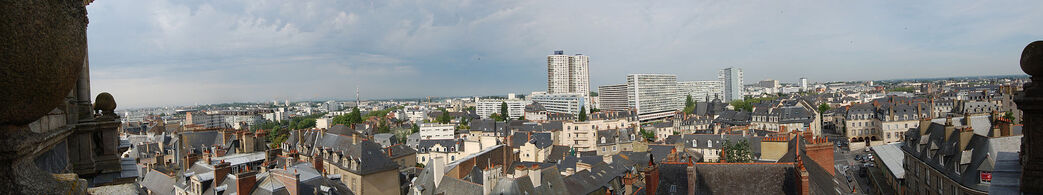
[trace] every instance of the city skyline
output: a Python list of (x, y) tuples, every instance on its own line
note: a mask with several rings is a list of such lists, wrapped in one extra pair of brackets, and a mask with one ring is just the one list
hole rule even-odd
[[(353, 96), (353, 87), (359, 86), (364, 99), (410, 98), (433, 96), (462, 96), (546, 90), (546, 55), (557, 49), (590, 56), (590, 87), (623, 83), (627, 74), (646, 73), (675, 73), (681, 81), (714, 80), (717, 70), (731, 66), (744, 69), (745, 84), (771, 78), (790, 83), (804, 76), (811, 82), (846, 80), (878, 80), (931, 77), (1023, 74), (1014, 66), (1025, 41), (1043, 35), (1043, 27), (1031, 23), (1043, 13), (1034, 12), (1041, 2), (940, 3), (906, 4), (887, 2), (792, 4), (785, 2), (721, 4), (702, 2), (657, 2), (649, 4), (630, 2), (564, 2), (562, 6), (544, 6), (550, 2), (534, 1), (505, 3), (481, 2), (426, 3), (365, 2), (232, 2), (100, 1), (87, 6), (90, 20), (88, 37), (93, 93), (109, 92), (121, 98), (121, 108), (278, 100), (346, 99)], [(578, 14), (563, 9), (582, 5), (591, 11)], [(906, 71), (860, 71), (867, 66), (885, 70), (900, 68)]]

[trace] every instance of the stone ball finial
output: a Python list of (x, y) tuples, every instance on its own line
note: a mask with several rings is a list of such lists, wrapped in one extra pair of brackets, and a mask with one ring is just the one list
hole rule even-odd
[(100, 110), (104, 114), (114, 114), (114, 111), (117, 105), (112, 95), (106, 92), (101, 92), (103, 93), (98, 94), (94, 102), (94, 108), (92, 108), (96, 111)]
[(1027, 74), (1034, 76), (1043, 76), (1043, 41), (1034, 41), (1026, 46), (1022, 54), (1020, 64), (1023, 71)]
[(0, 4), (0, 24), (0, 53), (0, 75), (5, 75), (0, 84), (0, 101), (5, 105), (0, 107), (0, 125), (24, 125), (36, 120), (63, 103), (65, 97), (74, 87), (84, 63), (87, 50), (86, 29), (88, 21), (86, 9), (81, 1), (9, 1)]

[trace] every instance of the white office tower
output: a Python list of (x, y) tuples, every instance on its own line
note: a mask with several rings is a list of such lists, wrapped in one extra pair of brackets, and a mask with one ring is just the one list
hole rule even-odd
[(682, 100), (678, 98), (679, 92), (677, 86), (676, 76), (664, 74), (632, 74), (627, 76), (628, 105), (636, 110), (640, 121), (645, 121), (663, 118), (671, 116), (683, 107)]
[(807, 78), (803, 78), (803, 77), (799, 79), (799, 86), (801, 91), (808, 91), (808, 83)]
[(613, 85), (599, 86), (598, 93), (599, 91), (599, 96), (598, 96), (600, 100), (598, 109), (603, 110), (615, 110), (619, 111), (628, 109), (627, 84), (621, 84), (617, 85)]
[(741, 68), (735, 68), (726, 68), (719, 71), (718, 78), (724, 85), (724, 96), (723, 100), (728, 101), (739, 100), (743, 100), (743, 74)]
[(723, 98), (723, 85), (721, 81), (678, 81), (678, 87), (680, 91), (680, 97), (683, 101), (690, 95), (694, 101), (703, 102), (707, 102), (711, 101), (715, 98)]
[(572, 93), (583, 94), (585, 99), (589, 99), (589, 94), (590, 90), (589, 83), (589, 73), (588, 69), (589, 61), (589, 57), (581, 54), (577, 54), (573, 56), (564, 55), (564, 51), (554, 51), (554, 55), (548, 55), (547, 59), (548, 67), (548, 94)]

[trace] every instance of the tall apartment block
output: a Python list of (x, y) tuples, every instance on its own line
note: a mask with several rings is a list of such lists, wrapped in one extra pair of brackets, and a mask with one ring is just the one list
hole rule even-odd
[(743, 74), (741, 68), (726, 68), (719, 71), (718, 78), (724, 85), (724, 100), (727, 101), (739, 100), (743, 100)]
[(677, 87), (676, 75), (658, 74), (631, 74), (627, 76), (627, 83), (628, 105), (636, 110), (638, 115), (639, 120), (644, 121), (658, 119), (673, 116), (677, 110), (681, 109), (683, 105), (679, 96), (679, 91)]
[(599, 109), (604, 110), (625, 110), (629, 108), (628, 104), (627, 89), (627, 84), (619, 84), (617, 85), (611, 85), (599, 86), (598, 90), (599, 94), (600, 101), (599, 105)]
[(707, 102), (711, 101), (715, 98), (723, 98), (723, 83), (720, 81), (678, 81), (678, 86), (680, 93), (679, 95), (683, 102), (689, 95), (696, 101), (703, 102)]
[[(588, 69), (589, 61), (589, 57), (581, 54), (577, 54), (573, 56), (565, 55), (563, 51), (559, 50), (547, 56), (548, 78), (548, 94), (556, 94), (573, 93), (582, 95), (585, 100), (589, 100), (590, 87), (589, 84), (589, 73)], [(589, 108), (589, 103), (584, 104)]]

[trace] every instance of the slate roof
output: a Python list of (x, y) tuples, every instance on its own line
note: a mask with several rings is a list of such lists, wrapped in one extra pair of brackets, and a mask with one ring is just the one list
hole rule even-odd
[[(321, 150), (338, 153), (351, 159), (358, 161), (360, 164), (357, 170), (349, 169), (345, 169), (360, 175), (367, 175), (367, 174), (397, 169), (397, 164), (393, 163), (380, 145), (372, 141), (365, 140), (360, 137), (356, 139), (351, 136), (347, 136), (328, 133), (316, 139), (311, 152), (316, 154)], [(330, 162), (338, 162), (342, 159), (326, 159)], [(334, 163), (330, 163), (339, 165), (341, 164)]]
[[(1003, 138), (990, 138), (983, 135), (991, 135), (991, 129), (985, 129), (979, 130), (977, 126), (981, 125), (988, 127), (992, 124), (979, 124), (972, 116), (971, 120), (974, 133), (967, 144), (966, 148), (959, 148), (960, 136), (958, 127), (948, 138), (945, 138), (945, 125), (936, 123), (909, 130), (906, 134), (906, 140), (901, 149), (917, 160), (925, 163), (934, 169), (940, 171), (950, 179), (966, 187), (981, 191), (989, 191), (989, 185), (981, 185), (978, 170), (991, 170), (995, 162), (995, 156), (990, 157), (990, 153), (997, 152), (1013, 152), (1020, 151), (1020, 147), (1013, 147), (1020, 144), (1020, 136), (1014, 136)], [(953, 119), (954, 128), (960, 126), (957, 121), (962, 120)], [(921, 135), (921, 128), (926, 128), (925, 134)], [(990, 143), (990, 139), (998, 141)]]
[(167, 195), (174, 194), (174, 178), (158, 171), (154, 170), (151, 170), (147, 172), (139, 183), (145, 188), (152, 191), (154, 194), (161, 195)]
[(694, 165), (694, 174), (696, 182), (694, 188), (695, 194), (796, 194), (796, 177), (793, 164), (730, 164), (698, 163)]

